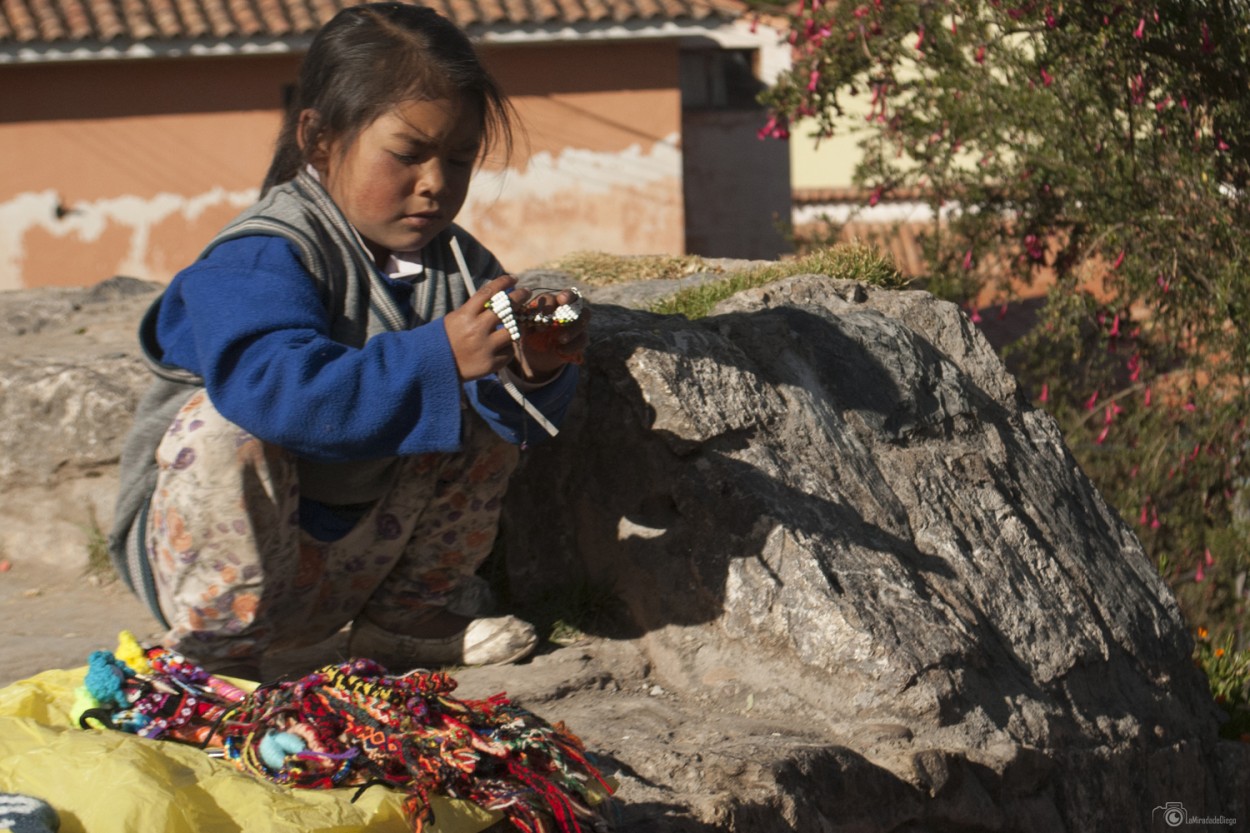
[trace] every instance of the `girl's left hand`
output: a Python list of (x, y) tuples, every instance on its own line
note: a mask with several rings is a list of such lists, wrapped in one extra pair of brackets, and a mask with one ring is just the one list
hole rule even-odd
[[(524, 332), (521, 345), (532, 374), (529, 381), (544, 382), (551, 378), (569, 362), (579, 362), (589, 340), (588, 326), (592, 311), (587, 303), (576, 321), (567, 325), (551, 327), (545, 330)], [(577, 296), (568, 290), (556, 292), (542, 292), (531, 297), (526, 304), (527, 308), (548, 314), (553, 313), (560, 305), (573, 303)]]

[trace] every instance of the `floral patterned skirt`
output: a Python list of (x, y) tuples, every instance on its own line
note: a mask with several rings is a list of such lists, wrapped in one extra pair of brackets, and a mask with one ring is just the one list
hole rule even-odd
[(500, 507), (520, 450), (495, 435), (472, 410), (465, 410), (462, 451), (400, 458), (389, 490), (363, 512), (345, 536), (330, 542), (319, 541), (300, 528), (299, 460), (292, 453), (262, 441), (220, 415), (203, 391), (192, 396), (176, 416), (157, 450), (159, 475), (147, 516), (145, 543), (160, 609), (169, 627), (164, 644), (198, 662), (257, 660), (266, 652), (316, 643), (363, 614), (384, 628), (402, 631), (402, 623), (446, 604), (454, 591), (474, 574), (490, 552), (497, 533)]

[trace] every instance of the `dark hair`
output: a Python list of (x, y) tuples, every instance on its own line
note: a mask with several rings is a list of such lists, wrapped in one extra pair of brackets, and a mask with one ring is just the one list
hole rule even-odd
[[(404, 101), (459, 97), (476, 107), (482, 118), (482, 159), (500, 143), (507, 155), (512, 149), (513, 114), (511, 107), (463, 31), (433, 9), (402, 2), (380, 2), (344, 8), (318, 31), (301, 65), (297, 85), (286, 110), (271, 164), (261, 193), (296, 176), (320, 141), (334, 139), (349, 141), (385, 112)], [(301, 134), (301, 113), (308, 109), (316, 114)]]

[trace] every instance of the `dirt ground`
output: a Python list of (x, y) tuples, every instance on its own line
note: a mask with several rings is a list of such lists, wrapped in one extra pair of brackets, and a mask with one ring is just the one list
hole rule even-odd
[(120, 582), (88, 577), (79, 571), (65, 569), (31, 560), (13, 560), (6, 571), (0, 573), (0, 632), (5, 635), (0, 651), (0, 687), (50, 668), (72, 668), (86, 665), (89, 654), (96, 649), (113, 650), (119, 630), (131, 630), (141, 642), (158, 635), (158, 625), (146, 608)]
[[(0, 560), (0, 654), (0, 688), (48, 669), (86, 666), (91, 651), (115, 649), (119, 631), (130, 630), (142, 644), (156, 644), (163, 631), (146, 607), (116, 577), (92, 575), (33, 560), (22, 561)], [(553, 675), (543, 669), (553, 664), (563, 664), (570, 654), (581, 654), (597, 644), (596, 654), (608, 644), (587, 640), (575, 646), (548, 644), (540, 648), (535, 658), (506, 669), (459, 669), (455, 676), (465, 685), (502, 686), (523, 681), (525, 690), (535, 694), (554, 681), (568, 684), (567, 668)], [(265, 660), (261, 670), (267, 679), (305, 673), (325, 664), (346, 659), (346, 632), (317, 645)], [(612, 661), (618, 672), (625, 669), (616, 661)]]

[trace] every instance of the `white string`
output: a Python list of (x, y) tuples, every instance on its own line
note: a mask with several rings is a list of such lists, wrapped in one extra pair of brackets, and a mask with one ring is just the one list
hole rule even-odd
[(469, 270), (460, 246), (456, 237), (451, 235), (450, 244), (451, 248), (467, 292), (470, 297), (477, 291), (475, 286), (471, 278)]
[[(552, 437), (558, 435), (558, 428), (540, 411), (530, 402), (511, 380), (500, 374), (499, 381), (506, 391), (525, 411), (532, 418)], [(460, 246), (456, 237), (452, 236), (450, 242), (452, 252), (470, 297), (477, 292), (470, 275), (469, 270)]]

